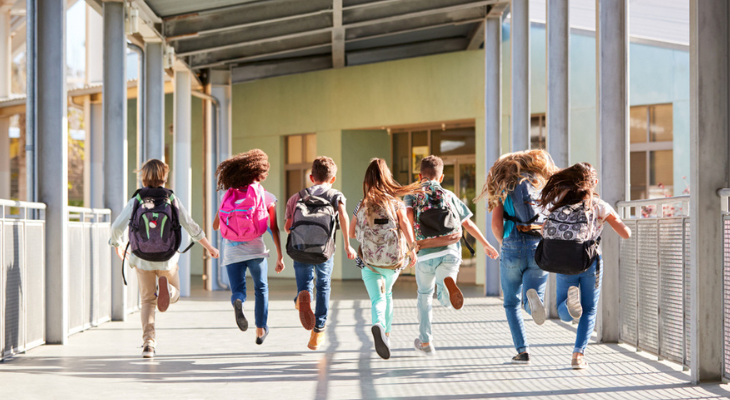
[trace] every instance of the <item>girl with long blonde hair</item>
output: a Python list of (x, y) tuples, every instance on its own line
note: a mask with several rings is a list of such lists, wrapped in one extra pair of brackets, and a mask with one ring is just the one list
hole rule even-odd
[(492, 231), (501, 245), (500, 274), (501, 285), (504, 296), (504, 306), (514, 345), (518, 353), (511, 361), (516, 364), (530, 364), (529, 349), (525, 339), (525, 330), (521, 310), (522, 306), (539, 326), (544, 322), (546, 317), (543, 302), (548, 273), (540, 269), (535, 261), (535, 251), (540, 240), (540, 230), (544, 219), (543, 208), (538, 205), (540, 192), (550, 177), (557, 169), (549, 153), (543, 150), (530, 150), (505, 154), (490, 169), (485, 186), (477, 199), (487, 196), (488, 208), (492, 213)]
[(372, 314), (372, 332), (377, 354), (384, 359), (390, 358), (390, 335), (394, 311), (393, 307), (392, 288), (403, 268), (415, 265), (417, 260), (415, 237), (407, 216), (405, 206), (400, 197), (418, 192), (421, 186), (417, 184), (402, 186), (394, 180), (385, 160), (376, 158), (370, 161), (363, 183), (363, 198), (355, 209), (350, 229), (350, 237), (356, 237), (360, 244), (356, 262), (361, 271), (362, 277), (371, 300)]

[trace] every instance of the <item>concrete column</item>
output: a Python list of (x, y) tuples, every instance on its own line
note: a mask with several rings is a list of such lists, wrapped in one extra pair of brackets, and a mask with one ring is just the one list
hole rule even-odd
[[(485, 39), (484, 43), (485, 55), (485, 112), (486, 146), (485, 152), (486, 160), (486, 172), (484, 176), (488, 176), (489, 170), (501, 154), (501, 138), (502, 122), (501, 117), (502, 111), (501, 107), (502, 101), (501, 91), (502, 73), (501, 51), (502, 33), (502, 15), (488, 16), (485, 22)], [(499, 261), (486, 257), (486, 281), (485, 290), (487, 296), (500, 296), (500, 272)], [(498, 242), (491, 231), (492, 217), (491, 213), (485, 212), (486, 216), (485, 234), (488, 241), (496, 246)]]
[(9, 136), (10, 120), (9, 118), (0, 118), (0, 199), (10, 199), (11, 178), (10, 155), (10, 140)]
[(89, 174), (89, 206), (92, 208), (105, 208), (104, 191), (105, 187), (104, 176), (104, 151), (103, 110), (102, 102), (91, 102), (88, 122), (89, 130), (88, 142)]
[[(173, 187), (176, 197), (188, 210), (192, 210), (192, 187), (191, 150), (191, 73), (186, 70), (175, 70), (174, 82), (175, 86), (174, 99), (174, 140)], [(181, 255), (178, 263), (179, 267), (180, 284), (181, 296), (190, 296), (190, 278), (191, 268), (190, 252)], [(190, 239), (184, 229), (182, 247), (186, 247)]]
[[(12, 40), (11, 35), (11, 17), (10, 13), (13, 3), (6, 0), (0, 0), (0, 98), (7, 98), (11, 93)], [(10, 159), (9, 118), (0, 118), (0, 199), (10, 199), (11, 176), (10, 171)]]
[(730, 68), (728, 61), (730, 43), (727, 22), (730, 15), (730, 5), (724, 0), (691, 0), (690, 5), (690, 94), (691, 108), (690, 174), (691, 196), (690, 207), (691, 225), (690, 320), (691, 353), (690, 364), (692, 381), (696, 383), (721, 380), (723, 363), (723, 345), (729, 345), (723, 339), (723, 245), (722, 223), (720, 217), (720, 202), (715, 190), (729, 186), (728, 175), (729, 131), (728, 108), (730, 104), (728, 87)]
[(146, 109), (145, 120), (145, 155), (148, 160), (154, 158), (164, 161), (165, 152), (164, 99), (164, 80), (163, 57), (164, 44), (160, 42), (156, 43), (148, 43), (145, 44), (145, 69), (146, 73), (144, 85), (146, 86), (145, 96), (146, 94), (145, 105)]
[(103, 35), (98, 34), (103, 31), (103, 17), (87, 4), (86, 9), (86, 64), (85, 79), (87, 84), (103, 83)]
[[(617, 202), (627, 200), (629, 192), (628, 166), (629, 112), (628, 69), (629, 65), (628, 0), (597, 0), (597, 67), (598, 71), (597, 94), (597, 113), (599, 133), (599, 164), (597, 168), (599, 175), (599, 192), (603, 200), (614, 207)], [(599, 317), (599, 341), (612, 343), (619, 341), (619, 245), (620, 237), (609, 230), (603, 236), (603, 284)]]
[[(569, 165), (570, 98), (569, 87), (569, 36), (570, 32), (569, 19), (569, 0), (548, 0), (546, 21), (547, 35), (547, 111), (547, 150), (552, 156), (557, 166), (563, 168)], [(550, 274), (546, 294), (546, 304), (549, 318), (558, 318), (556, 296), (556, 274)]]
[[(103, 2), (104, 25), (103, 68), (103, 78), (104, 84), (102, 101), (104, 142), (103, 140), (104, 158), (103, 162), (104, 198), (104, 206), (112, 210), (112, 220), (116, 219), (123, 209), (129, 197), (127, 191), (127, 117), (126, 56), (127, 48), (124, 27), (124, 4), (120, 2)], [(121, 261), (116, 257), (112, 257), (112, 319), (116, 321), (126, 320), (127, 300), (126, 292), (121, 273)]]
[(511, 43), (512, 97), (511, 124), (511, 151), (526, 150), (530, 148), (530, 76), (530, 37), (529, 0), (511, 0), (511, 6), (510, 39)]
[[(37, 30), (37, 94), (37, 132), (38, 142), (36, 146), (38, 157), (38, 201), (45, 203), (47, 207), (45, 215), (46, 247), (45, 285), (46, 342), (56, 344), (66, 344), (68, 335), (68, 304), (69, 298), (67, 229), (68, 225), (67, 108), (65, 41), (65, 0), (45, 0), (37, 3), (37, 26), (43, 28)], [(34, 107), (31, 103), (26, 107)]]

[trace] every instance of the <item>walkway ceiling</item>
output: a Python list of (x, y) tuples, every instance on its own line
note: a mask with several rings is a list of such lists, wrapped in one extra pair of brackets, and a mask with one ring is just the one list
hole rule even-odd
[(163, 21), (155, 26), (168, 44), (174, 47), (177, 56), (197, 73), (207, 68), (231, 70), (233, 82), (242, 82), (276, 76), (379, 62), (480, 48), (483, 41), (483, 24), (485, 16), (491, 12), (501, 12), (509, 1), (502, 0), (206, 0), (137, 0)]

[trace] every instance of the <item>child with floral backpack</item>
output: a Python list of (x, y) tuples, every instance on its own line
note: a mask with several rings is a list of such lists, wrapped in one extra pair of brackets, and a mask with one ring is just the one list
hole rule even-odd
[(234, 310), (236, 323), (241, 331), (248, 330), (248, 322), (243, 311), (243, 305), (246, 300), (246, 270), (250, 272), (254, 282), (255, 304), (256, 344), (262, 345), (269, 332), (268, 321), (268, 290), (267, 273), (269, 252), (264, 243), (263, 234), (270, 229), (277, 252), (277, 260), (275, 271), (279, 273), (285, 269), (276, 214), (276, 197), (264, 189), (260, 183), (266, 179), (270, 166), (267, 155), (261, 150), (254, 149), (225, 160), (218, 166), (216, 171), (218, 190), (226, 190), (222, 197), (221, 208), (213, 221), (213, 228), (220, 231), (223, 237), (222, 244), (224, 249), (222, 263), (227, 269), (230, 287), (232, 293), (231, 300)]
[(419, 188), (418, 184), (402, 187), (394, 180), (385, 160), (376, 158), (372, 160), (366, 171), (363, 187), (363, 200), (356, 206), (350, 229), (350, 236), (354, 236), (361, 243), (358, 253), (357, 264), (361, 269), (362, 277), (371, 300), (372, 310), (372, 332), (377, 354), (384, 359), (390, 359), (390, 335), (392, 327), (393, 309), (392, 288), (402, 269), (416, 263), (416, 245), (412, 229), (407, 218), (404, 205), (399, 197), (416, 192)]

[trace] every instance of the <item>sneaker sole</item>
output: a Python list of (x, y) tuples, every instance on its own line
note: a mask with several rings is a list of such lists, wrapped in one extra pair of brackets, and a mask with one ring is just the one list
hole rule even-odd
[(511, 362), (512, 364), (521, 365), (530, 365), (531, 363), (531, 361), (518, 361), (512, 360)]
[(311, 301), (310, 292), (304, 290), (299, 293), (298, 298), (298, 308), (300, 320), (301, 323), (304, 328), (311, 331), (315, 325), (315, 317), (312, 311), (311, 306)]
[(168, 288), (168, 282), (166, 277), (160, 277), (158, 281), (158, 290), (157, 307), (160, 312), (164, 312), (168, 309), (170, 302), (170, 294)]
[(529, 289), (526, 294), (530, 307), (531, 314), (534, 321), (537, 325), (543, 325), (546, 319), (546, 314), (545, 309), (543, 304), (540, 300), (538, 295), (535, 289)]
[(568, 291), (567, 302), (567, 306), (569, 314), (575, 319), (581, 318), (582, 314), (582, 307), (580, 301), (579, 289), (575, 286), (571, 286)]
[(149, 359), (154, 358), (154, 355), (143, 355), (144, 360), (145, 359)]
[(456, 284), (456, 283), (452, 277), (446, 277), (444, 280), (444, 284), (449, 292), (449, 297), (452, 307), (457, 310), (462, 309), (464, 302), (463, 294)]
[(426, 357), (432, 357), (435, 355), (434, 352), (428, 353), (422, 350), (422, 349), (419, 342), (415, 341), (417, 342), (414, 342), (414, 349), (417, 353), (419, 356)]
[(571, 365), (573, 370), (581, 370), (588, 369), (588, 365), (586, 364), (582, 365)]
[(391, 354), (389, 346), (386, 342), (385, 333), (382, 328), (378, 325), (374, 325), (371, 329), (375, 346), (376, 353), (383, 359), (389, 359)]
[(235, 315), (236, 323), (241, 331), (246, 331), (248, 328), (248, 322), (243, 312), (243, 304), (241, 300), (237, 299), (234, 304)]

